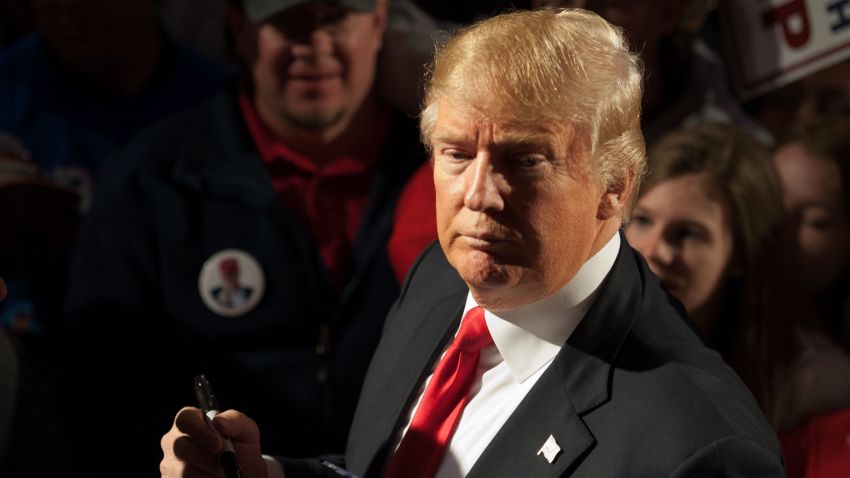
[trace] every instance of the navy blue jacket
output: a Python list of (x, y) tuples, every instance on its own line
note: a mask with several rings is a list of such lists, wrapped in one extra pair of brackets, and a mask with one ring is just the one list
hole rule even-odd
[[(351, 278), (341, 292), (334, 288), (305, 227), (280, 200), (248, 134), (233, 93), (218, 96), (194, 110), (155, 127), (132, 142), (99, 185), (99, 194), (83, 228), (74, 256), (66, 314), (69, 375), (78, 386), (75, 416), (85, 410), (110, 434), (106, 444), (100, 430), (98, 441), (125, 464), (128, 453), (137, 459), (139, 477), (152, 475), (160, 458), (159, 439), (181, 406), (193, 404), (192, 377), (204, 372), (212, 381), (223, 407), (242, 410), (262, 425), (264, 449), (292, 456), (307, 456), (322, 452), (342, 451), (365, 373), (380, 336), (384, 319), (399, 289), (386, 252), (397, 197), (406, 180), (425, 158), (413, 120), (394, 115), (370, 194), (369, 203), (352, 252)], [(199, 276), (203, 263), (218, 251), (233, 248), (243, 250), (258, 260), (265, 275), (265, 291), (255, 310), (238, 317), (221, 317), (204, 305), (199, 290)]]

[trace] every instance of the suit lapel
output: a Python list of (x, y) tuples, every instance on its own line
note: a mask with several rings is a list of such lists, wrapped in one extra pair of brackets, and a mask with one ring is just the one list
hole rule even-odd
[[(610, 400), (610, 376), (620, 348), (631, 327), (640, 304), (643, 280), (635, 264), (634, 254), (621, 235), (621, 247), (616, 262), (604, 282), (594, 304), (548, 368), (498, 433), (468, 474), (470, 478), (527, 476), (542, 477), (569, 476), (596, 443), (592, 430), (587, 427), (582, 416)], [(551, 434), (561, 450), (551, 464), (539, 451)]]
[(380, 406), (374, 407), (373, 425), (369, 435), (376, 440), (366, 445), (366, 456), (371, 456), (367, 476), (378, 476), (382, 468), (401, 425), (405, 420), (412, 400), (418, 397), (417, 393), (422, 382), (430, 372), (431, 368), (458, 327), (467, 291), (462, 290), (442, 300), (435, 302), (429, 310), (409, 323), (416, 324), (406, 330), (407, 335), (400, 338), (398, 352), (391, 358), (393, 365), (385, 376), (379, 389), (384, 392), (380, 399)]
[[(533, 477), (560, 477), (565, 471), (591, 448), (595, 440), (573, 407), (568, 393), (563, 385), (562, 378), (551, 367), (544, 374), (494, 438), (467, 476), (471, 478), (490, 478), (526, 476)], [(551, 435), (560, 449), (552, 463), (538, 453)]]

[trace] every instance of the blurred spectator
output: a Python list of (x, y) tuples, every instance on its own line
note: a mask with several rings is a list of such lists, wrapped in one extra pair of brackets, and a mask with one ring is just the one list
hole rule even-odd
[(530, 9), (530, 0), (468, 0), (461, 2), (453, 0), (413, 0), (418, 6), (440, 22), (449, 22), (459, 24), (468, 24), (494, 15), (502, 12), (517, 9)]
[(229, 74), (223, 66), (212, 62), (175, 43), (162, 33), (154, 13), (154, 0), (32, 0), (32, 6), (38, 32), (0, 50), (0, 128), (18, 137), (31, 152), (36, 165), (58, 182), (75, 190), (81, 195), (83, 209), (89, 204), (92, 185), (91, 177), (106, 157), (144, 126), (190, 105), (222, 87)]
[(715, 7), (717, 2), (708, 0), (531, 0), (534, 7), (571, 7), (592, 10), (625, 30), (644, 61), (646, 70), (644, 102), (642, 117), (644, 135), (650, 146), (667, 132), (696, 122), (707, 121), (731, 123), (745, 128), (765, 140), (769, 139), (767, 133), (751, 118), (746, 114), (731, 90), (726, 68), (719, 56), (706, 45), (697, 35), (707, 13)]
[(372, 85), (386, 21), (386, 0), (274, 1), (247, 0), (229, 3), (228, 22), (242, 65), (241, 85), (137, 136), (123, 151), (107, 186), (101, 190), (82, 229), (73, 261), (67, 312), (69, 339), (66, 359), (77, 390), (72, 418), (83, 455), (94, 423), (108, 423), (116, 432), (93, 465), (95, 476), (132, 476), (148, 476), (156, 472), (161, 431), (170, 427), (174, 409), (193, 401), (191, 378), (198, 373), (208, 374), (224, 407), (242, 409), (263, 423), (284, 423), (288, 426), (263, 432), (267, 448), (298, 457), (342, 450), (364, 375), (389, 308), (400, 291), (387, 249), (396, 201), (405, 182), (425, 159), (414, 120), (387, 107)]
[(163, 26), (175, 40), (184, 45), (191, 47), (209, 57), (217, 59), (223, 63), (229, 63), (232, 59), (228, 51), (227, 44), (226, 12), (228, 0), (157, 0), (157, 13), (162, 22)]
[(394, 227), (388, 245), (388, 250), (393, 268), (400, 282), (404, 280), (408, 269), (423, 250), (437, 239), (436, 218), (435, 206), (436, 202), (436, 193), (434, 185), (432, 162), (429, 161), (418, 169), (405, 186), (399, 198), (395, 213)]
[[(0, 328), (0, 470), (4, 469), (6, 453), (9, 448), (9, 441), (12, 433), (14, 412), (15, 408), (18, 382), (18, 374), (17, 359), (11, 344), (2, 328)], [(6, 297), (6, 287), (4, 281), (0, 277), (0, 303)]]
[(817, 312), (830, 331), (846, 347), (850, 349), (850, 267), (850, 117), (826, 117), (796, 126), (781, 142), (773, 157), (783, 188), (787, 216), (794, 230), (799, 248), (799, 259), (801, 270), (798, 280), (800, 290), (809, 293), (817, 305)]
[(411, 116), (415, 116), (419, 114), (422, 88), (422, 79), (433, 57), (435, 46), (441, 43), (459, 24), (436, 20), (410, 0), (392, 0), (390, 4), (388, 22), (384, 45), (380, 55), (376, 81), (380, 97), (392, 105)]
[(754, 99), (747, 104), (747, 109), (753, 112), (759, 122), (763, 125), (778, 139), (788, 135), (787, 129), (792, 126), (806, 125), (815, 121), (822, 117), (839, 116), (839, 115), (850, 116), (850, 58), (813, 73), (795, 82)]
[[(54, 184), (44, 177), (28, 157), (28, 153), (18, 141), (8, 135), (0, 134), (0, 273), (9, 282), (3, 286), (3, 295), (10, 293), (0, 306), (0, 404), (0, 452), (7, 450), (6, 460), (0, 459), (0, 476), (65, 476), (68, 472), (65, 436), (59, 428), (53, 360), (55, 356), (55, 324), (33, 321), (34, 304), (42, 316), (59, 316), (59, 299), (63, 294), (66, 256), (76, 230), (78, 214), (78, 197), (74, 192)], [(51, 450), (51, 460), (36, 470), (30, 470), (33, 461), (43, 456), (45, 450)], [(14, 415), (7, 415), (14, 408)]]
[[(59, 304), (53, 302), (63, 295), (64, 263), (75, 234), (77, 225), (78, 196), (72, 190), (53, 184), (30, 159), (29, 153), (20, 142), (8, 134), (0, 133), (0, 271), (7, 280), (9, 296), (0, 307), (0, 324), (22, 340), (28, 335), (41, 335), (52, 322), (46, 319), (60, 316)], [(38, 321), (34, 316), (36, 309), (41, 313)]]
[(780, 437), (785, 463), (787, 478), (833, 478), (850, 476), (850, 420), (850, 408), (818, 415), (810, 419), (800, 426), (782, 433)]
[(795, 427), (814, 415), (850, 407), (850, 358), (825, 335), (807, 313), (800, 294), (794, 294), (790, 281), (795, 273), (786, 259), (793, 258), (780, 225), (783, 216), (780, 183), (770, 161), (769, 152), (752, 138), (730, 126), (706, 124), (672, 133), (660, 141), (649, 153), (649, 173), (639, 195), (626, 235), (629, 242), (644, 255), (654, 273), (658, 274), (671, 293), (678, 298), (699, 327), (750, 388), (769, 420), (779, 432)]
[(29, 7), (30, 0), (0, 0), (0, 48), (10, 43), (27, 34), (31, 33), (34, 27), (31, 11)]

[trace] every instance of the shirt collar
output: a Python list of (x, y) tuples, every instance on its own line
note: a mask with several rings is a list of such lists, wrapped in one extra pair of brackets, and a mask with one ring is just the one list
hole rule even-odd
[[(522, 383), (554, 358), (580, 322), (594, 301), (602, 282), (613, 266), (619, 251), (621, 239), (617, 232), (598, 252), (585, 262), (574, 277), (555, 293), (537, 302), (513, 309), (500, 311), (498, 315), (485, 310), (485, 319), (497, 349), (507, 364), (517, 382)], [(478, 305), (470, 292), (465, 303), (464, 314)]]
[(267, 165), (278, 163), (288, 164), (308, 174), (343, 175), (353, 176), (370, 174), (379, 161), (381, 146), (385, 143), (389, 122), (389, 113), (387, 109), (383, 111), (373, 130), (374, 137), (363, 143), (371, 146), (358, 154), (340, 156), (324, 166), (317, 165), (309, 156), (296, 151), (285, 144), (272, 133), (262, 120), (253, 103), (251, 96), (244, 90), (238, 93), (238, 101), (244, 122), (262, 161)]

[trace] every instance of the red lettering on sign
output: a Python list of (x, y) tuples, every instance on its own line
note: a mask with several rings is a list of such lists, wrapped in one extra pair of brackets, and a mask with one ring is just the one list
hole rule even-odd
[(772, 27), (777, 23), (781, 24), (785, 40), (790, 47), (795, 48), (799, 48), (803, 46), (808, 42), (811, 35), (810, 23), (805, 0), (793, 0), (780, 6), (776, 7), (762, 13), (762, 22), (764, 27), (768, 28)]

